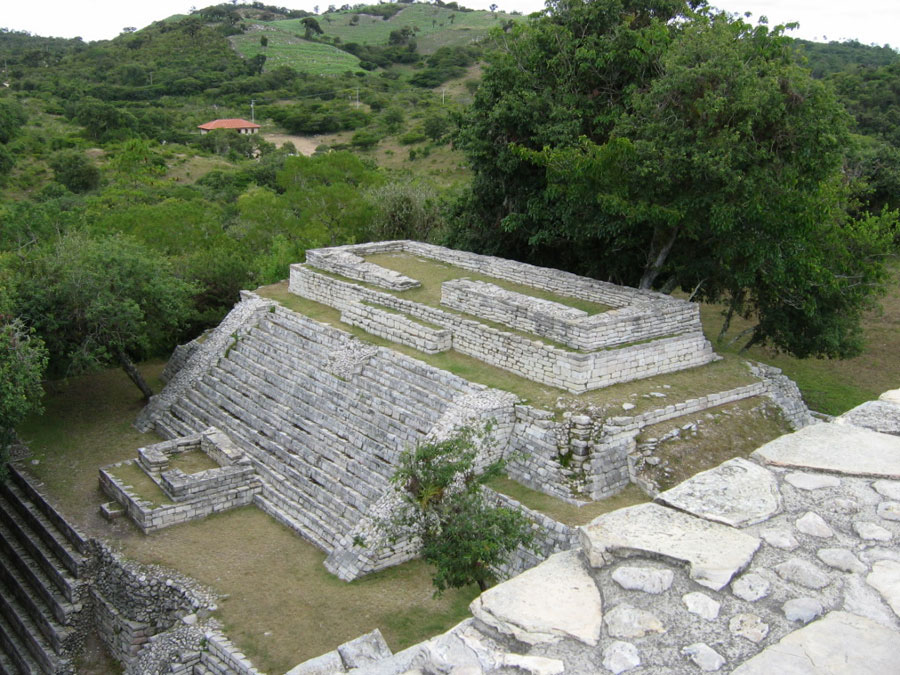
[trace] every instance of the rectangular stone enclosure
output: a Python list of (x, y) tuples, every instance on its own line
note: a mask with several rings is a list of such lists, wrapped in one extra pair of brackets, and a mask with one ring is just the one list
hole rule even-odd
[[(291, 265), (290, 292), (340, 310), (345, 321), (380, 336), (433, 354), (450, 348), (532, 380), (578, 393), (705, 364), (717, 358), (702, 333), (698, 305), (660, 293), (625, 287), (533, 265), (406, 240), (353, 245), (307, 251), (307, 263)], [(420, 281), (365, 260), (367, 255), (401, 253), (453, 265), (478, 274), (566, 297), (612, 307), (608, 311), (591, 314), (572, 306), (508, 290), (491, 283), (463, 278), (446, 281), (441, 286), (441, 308), (404, 299), (404, 291), (422, 286)]]

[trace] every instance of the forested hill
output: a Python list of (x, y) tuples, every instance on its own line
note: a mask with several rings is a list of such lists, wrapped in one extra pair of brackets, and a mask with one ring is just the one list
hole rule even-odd
[[(900, 66), (892, 51), (877, 47), (803, 44), (729, 18), (692, 13), (687, 2), (565, 0), (552, 18), (467, 10), (454, 2), (360, 5), (314, 15), (263, 5), (220, 4), (125, 31), (113, 40), (85, 43), (0, 30), (0, 324), (14, 316), (35, 329), (50, 351), (48, 375), (55, 377), (159, 353), (218, 320), (244, 288), (280, 281), (308, 248), (382, 238), (431, 239), (657, 288), (687, 286), (708, 300), (729, 296), (736, 314), (753, 315), (755, 296), (734, 284), (781, 283), (765, 290), (773, 305), (800, 271), (822, 273), (840, 259), (845, 279), (882, 244), (881, 211), (900, 207)], [(844, 337), (859, 319), (855, 306), (841, 325), (809, 324), (809, 313), (837, 315), (864, 294), (862, 281), (848, 293), (788, 307), (769, 322), (766, 335), (801, 336), (805, 354), (846, 354)], [(783, 278), (747, 264), (784, 265), (769, 247), (743, 248), (744, 236), (722, 236), (730, 227), (765, 241), (824, 222), (845, 223), (859, 249), (848, 253), (839, 236), (826, 238), (836, 249), (813, 264), (780, 269)], [(218, 118), (253, 118), (263, 126), (259, 135), (223, 131), (200, 135), (197, 125)], [(758, 196), (792, 188), (777, 221), (784, 231), (764, 236), (760, 218), (776, 210), (775, 201)], [(674, 245), (669, 263), (647, 252), (667, 253), (668, 226), (695, 242)], [(674, 101), (684, 127), (653, 117)], [(68, 272), (86, 269), (103, 271), (90, 280)], [(729, 288), (719, 273), (735, 260)], [(798, 49), (817, 79), (798, 67)], [(650, 258), (665, 262), (641, 275)], [(835, 91), (856, 121), (834, 103)], [(743, 98), (724, 94), (742, 86)]]

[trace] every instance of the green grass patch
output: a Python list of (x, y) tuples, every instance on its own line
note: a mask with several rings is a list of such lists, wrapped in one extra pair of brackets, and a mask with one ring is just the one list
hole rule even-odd
[(171, 455), (169, 462), (168, 469), (178, 469), (187, 474), (192, 474), (207, 470), (220, 468), (218, 463), (201, 450), (194, 450), (186, 452)]
[[(258, 54), (264, 54), (266, 57), (265, 70), (272, 70), (281, 66), (286, 66), (301, 72), (305, 72), (316, 75), (339, 75), (348, 71), (357, 72), (364, 72), (359, 66), (358, 58), (331, 45), (318, 42), (309, 41), (289, 32), (277, 31), (253, 32), (232, 36), (229, 39), (235, 50), (246, 59), (252, 58)], [(268, 43), (265, 48), (259, 43), (262, 35), (267, 37)]]
[(131, 462), (106, 470), (125, 485), (130, 486), (132, 494), (152, 504), (154, 508), (163, 505), (169, 505), (174, 503), (166, 494), (142, 469), (136, 462)]
[(448, 629), (468, 616), (467, 604), (477, 595), (477, 586), (448, 592), (434, 599), (430, 566), (416, 560), (363, 578), (348, 584), (327, 573), (323, 565), (325, 554), (253, 506), (212, 516), (202, 521), (167, 528), (148, 537), (128, 537), (123, 548), (130, 557), (177, 569), (229, 596), (219, 602), (218, 615), (228, 635), (262, 672), (282, 673), (302, 661), (319, 655), (378, 627), (394, 652)]
[(586, 524), (602, 514), (633, 505), (650, 501), (649, 497), (634, 484), (629, 484), (618, 494), (605, 499), (586, 503), (579, 506), (524, 486), (505, 476), (500, 476), (488, 482), (489, 487), (518, 501), (528, 508), (544, 514), (559, 522), (573, 527)]

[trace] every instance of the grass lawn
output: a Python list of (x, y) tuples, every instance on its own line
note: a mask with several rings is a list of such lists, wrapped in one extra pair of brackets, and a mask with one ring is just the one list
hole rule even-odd
[[(144, 536), (124, 518), (109, 523), (99, 516), (99, 505), (109, 499), (98, 490), (98, 467), (137, 456), (137, 448), (160, 441), (154, 434), (140, 434), (130, 425), (144, 403), (139, 392), (121, 370), (109, 370), (54, 385), (45, 398), (45, 414), (29, 418), (18, 430), (33, 451), (22, 467), (38, 481), (62, 511), (84, 534), (99, 536), (131, 558), (146, 563), (161, 564), (191, 576), (225, 596), (215, 616), (223, 622), (230, 638), (264, 671), (277, 674), (377, 627), (395, 651), (448, 629), (468, 615), (467, 605), (477, 594), (477, 586), (446, 593), (439, 599), (433, 598), (429, 567), (418, 560), (348, 584), (328, 574), (323, 565), (325, 554), (254, 507), (246, 507)], [(161, 361), (141, 366), (155, 390), (159, 389)], [(188, 455), (173, 459), (172, 465), (190, 469), (208, 464)], [(116, 470), (136, 483), (141, 478), (127, 468)], [(92, 664), (102, 660), (102, 655), (91, 657)]]
[(515, 499), (527, 507), (544, 514), (559, 522), (573, 527), (586, 524), (600, 515), (629, 506), (650, 501), (649, 497), (635, 485), (630, 484), (618, 494), (605, 499), (587, 503), (581, 506), (575, 505), (524, 486), (503, 475), (488, 482), (488, 486), (499, 492)]

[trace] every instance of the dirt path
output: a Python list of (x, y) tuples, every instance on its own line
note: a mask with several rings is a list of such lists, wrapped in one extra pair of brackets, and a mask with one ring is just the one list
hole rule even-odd
[(301, 136), (273, 133), (262, 134), (265, 140), (276, 145), (277, 147), (281, 147), (285, 143), (292, 142), (298, 152), (306, 156), (311, 156), (315, 151), (316, 147), (322, 143), (319, 136)]

